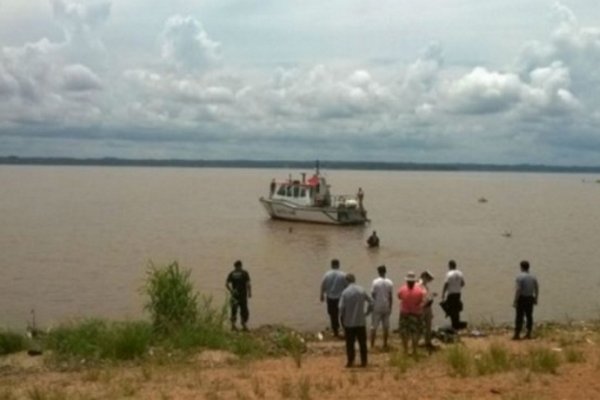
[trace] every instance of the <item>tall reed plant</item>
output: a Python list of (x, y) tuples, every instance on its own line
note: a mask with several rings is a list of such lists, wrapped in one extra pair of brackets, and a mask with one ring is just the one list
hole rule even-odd
[(146, 284), (144, 290), (149, 299), (145, 306), (146, 310), (150, 312), (153, 326), (157, 332), (167, 334), (176, 331), (185, 326), (193, 326), (198, 320), (198, 295), (195, 291), (191, 282), (189, 270), (181, 270), (176, 261), (164, 267), (157, 266), (152, 263), (148, 267)]

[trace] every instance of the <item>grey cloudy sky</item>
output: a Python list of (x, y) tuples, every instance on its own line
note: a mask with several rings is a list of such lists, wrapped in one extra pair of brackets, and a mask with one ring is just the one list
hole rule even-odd
[(564, 0), (560, 2), (535, 0), (422, 0), (418, 2), (401, 0), (259, 0), (207, 0), (201, 1), (117, 0), (0, 0), (0, 155), (151, 158), (264, 159), (506, 163), (532, 163), (566, 165), (600, 165), (600, 5), (597, 0)]

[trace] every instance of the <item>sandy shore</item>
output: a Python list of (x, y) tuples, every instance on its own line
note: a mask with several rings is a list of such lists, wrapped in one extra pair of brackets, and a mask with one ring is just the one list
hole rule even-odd
[[(252, 360), (240, 360), (230, 353), (206, 350), (178, 360), (154, 360), (98, 366), (90, 366), (83, 362), (76, 366), (50, 362), (48, 356), (30, 357), (21, 353), (0, 358), (0, 399), (221, 399), (362, 399), (367, 398), (459, 400), (466, 399), (492, 399), (509, 400), (600, 399), (600, 324), (556, 327), (542, 331), (533, 340), (510, 341), (510, 332), (499, 329), (489, 332), (483, 337), (461, 336), (458, 346), (441, 344), (438, 350), (429, 355), (424, 349), (417, 360), (404, 357), (399, 349), (399, 339), (394, 335), (390, 352), (377, 347), (369, 352), (369, 367), (345, 369), (344, 341), (328, 338), (307, 341), (307, 350), (300, 359), (290, 356)], [(526, 364), (507, 367), (504, 371), (483, 373), (472, 366), (463, 375), (452, 367), (448, 357), (453, 348), (479, 361), (494, 345), (513, 359), (528, 360), (527, 355), (541, 349), (558, 361), (554, 370), (536, 370)]]

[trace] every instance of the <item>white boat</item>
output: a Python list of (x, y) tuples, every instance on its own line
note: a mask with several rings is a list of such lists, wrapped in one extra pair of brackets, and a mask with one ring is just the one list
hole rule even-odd
[(274, 219), (340, 225), (358, 225), (368, 222), (367, 213), (362, 204), (362, 193), (361, 189), (356, 195), (334, 195), (330, 193), (330, 186), (320, 174), (318, 163), (315, 173), (307, 180), (304, 172), (299, 180), (294, 180), (290, 178), (279, 182), (272, 180), (268, 198), (263, 197), (259, 199), (269, 215)]

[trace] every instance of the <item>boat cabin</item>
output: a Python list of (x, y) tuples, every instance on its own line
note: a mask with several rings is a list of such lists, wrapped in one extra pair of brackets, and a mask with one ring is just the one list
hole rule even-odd
[(307, 181), (303, 173), (302, 180), (289, 180), (281, 182), (276, 182), (271, 197), (273, 199), (284, 200), (289, 201), (302, 206), (331, 206), (331, 197), (329, 193), (329, 186), (323, 177), (315, 175)]

